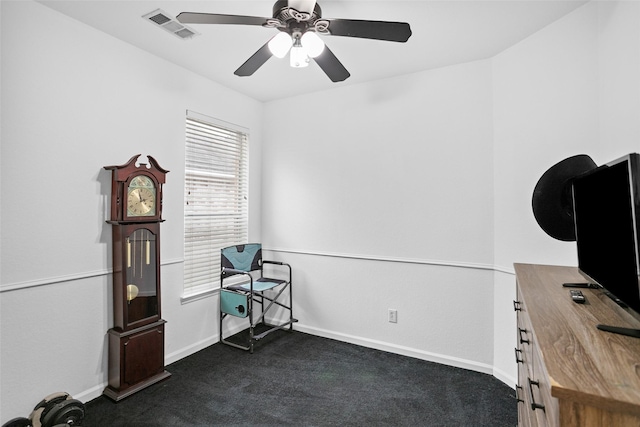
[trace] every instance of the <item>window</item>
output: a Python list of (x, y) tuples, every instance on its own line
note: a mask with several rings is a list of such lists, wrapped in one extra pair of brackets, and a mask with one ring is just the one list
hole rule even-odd
[(185, 195), (184, 215), (185, 223), (185, 239), (184, 298), (219, 288), (220, 256), (220, 248), (248, 241), (248, 135), (247, 130), (188, 111), (186, 120)]

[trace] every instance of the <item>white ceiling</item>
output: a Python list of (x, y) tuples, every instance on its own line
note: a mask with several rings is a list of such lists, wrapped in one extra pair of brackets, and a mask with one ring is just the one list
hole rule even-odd
[(352, 75), (342, 83), (333, 83), (314, 62), (304, 69), (292, 69), (286, 59), (271, 58), (253, 76), (239, 77), (233, 74), (241, 64), (275, 34), (277, 30), (253, 26), (189, 24), (201, 34), (191, 39), (183, 40), (150, 23), (141, 17), (158, 8), (174, 17), (183, 11), (271, 17), (274, 0), (197, 1), (183, 0), (166, 1), (144, 0), (131, 1), (109, 0), (79, 1), (39, 0), (44, 4), (75, 19), (223, 85), (261, 101), (266, 101), (319, 91), (492, 57), (587, 2), (580, 0), (501, 0), (495, 1), (473, 0), (450, 0), (442, 1), (422, 0), (400, 1), (366, 0), (319, 0), (323, 18), (381, 20), (409, 22), (413, 33), (407, 43), (400, 43), (345, 37), (323, 36), (325, 42)]

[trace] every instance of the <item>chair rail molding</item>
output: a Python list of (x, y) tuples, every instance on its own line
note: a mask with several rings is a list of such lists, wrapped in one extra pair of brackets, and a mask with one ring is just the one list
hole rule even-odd
[(330, 257), (348, 259), (400, 263), (430, 265), (457, 268), (463, 268), (492, 271), (515, 275), (513, 268), (510, 268), (488, 264), (453, 261), (441, 260), (436, 260), (409, 258), (362, 254), (356, 254), (340, 253), (321, 251), (315, 251), (300, 249), (294, 249), (274, 248), (264, 247), (263, 250), (279, 253), (285, 253), (314, 256)]
[[(0, 285), (0, 293), (35, 287), (45, 286), (92, 278), (111, 275), (112, 271), (106, 267), (105, 269), (90, 271), (76, 273), (60, 276), (50, 277), (28, 281), (4, 284)], [(173, 259), (161, 263), (161, 267), (170, 265), (183, 263), (184, 259)]]

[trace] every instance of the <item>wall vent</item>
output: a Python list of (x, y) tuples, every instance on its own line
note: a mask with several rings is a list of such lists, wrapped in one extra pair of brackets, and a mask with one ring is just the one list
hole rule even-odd
[(194, 30), (182, 24), (172, 16), (160, 9), (157, 9), (145, 15), (142, 17), (155, 25), (171, 33), (177, 37), (183, 39), (189, 39), (199, 34)]

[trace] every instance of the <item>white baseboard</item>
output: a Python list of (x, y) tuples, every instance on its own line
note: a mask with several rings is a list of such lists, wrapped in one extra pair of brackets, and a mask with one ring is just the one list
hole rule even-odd
[(80, 393), (72, 395), (73, 398), (85, 403), (90, 401), (101, 396), (105, 388), (107, 387), (108, 383), (104, 382)]
[[(425, 351), (376, 340), (349, 335), (326, 330), (307, 326), (296, 323), (293, 329), (314, 335), (337, 340), (375, 349), (419, 359), (488, 374), (494, 375), (494, 367), (488, 364)], [(495, 377), (505, 382), (501, 377)]]
[(199, 351), (204, 349), (218, 342), (219, 342), (219, 337), (216, 333), (216, 335), (208, 337), (193, 344), (182, 348), (169, 354), (165, 355), (165, 365), (169, 365)]
[(515, 389), (517, 382), (516, 378), (515, 378), (501, 370), (496, 368), (494, 368), (493, 372), (493, 376), (501, 381), (515, 390)]

